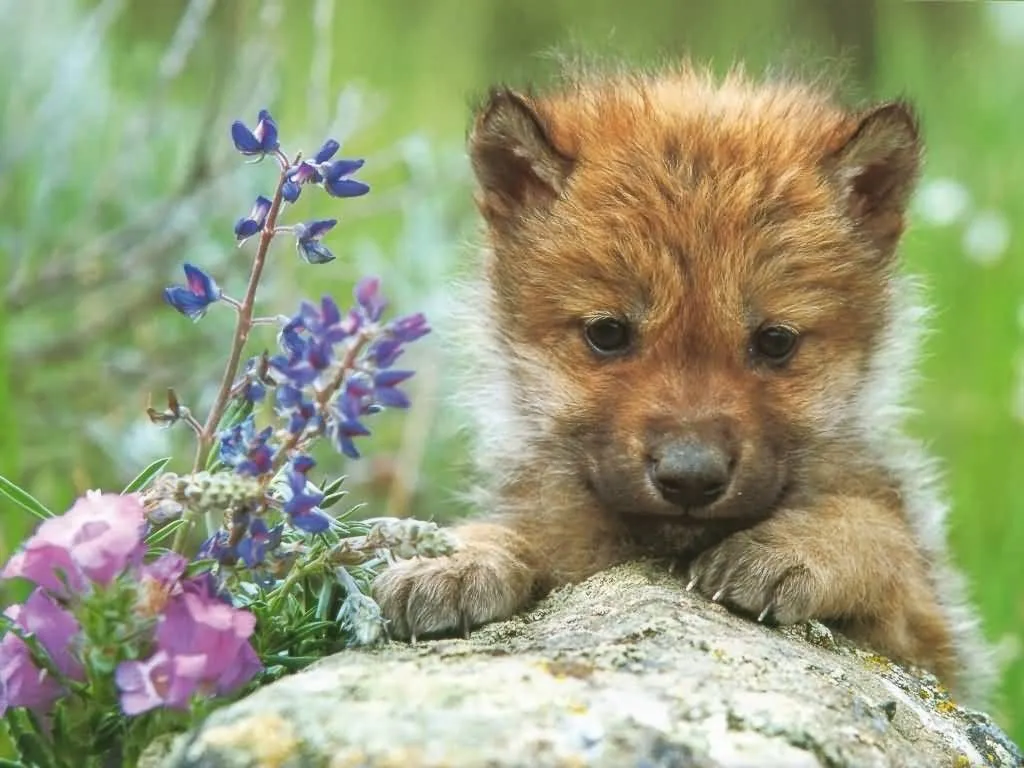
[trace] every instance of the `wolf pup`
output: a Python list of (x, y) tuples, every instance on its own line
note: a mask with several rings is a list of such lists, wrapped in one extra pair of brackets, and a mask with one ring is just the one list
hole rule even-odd
[(539, 96), (496, 88), (477, 114), (467, 142), (487, 234), (479, 275), (466, 290), (463, 346), (474, 360), (461, 398), (475, 407), (481, 517), (453, 528), (460, 548), (448, 558), (402, 561), (378, 576), (373, 591), (396, 637), (457, 632), (513, 615), (543, 593), (640, 554), (674, 558), (686, 569), (689, 588), (749, 616), (785, 624), (819, 618), (874, 650), (933, 671), (960, 695), (975, 699), (984, 687), (983, 643), (959, 578), (947, 562), (942, 521), (946, 510), (930, 458), (902, 430), (903, 407), (924, 315), (913, 281), (901, 274), (896, 253), (922, 154), (918, 124), (910, 105), (896, 101), (851, 111), (818, 86), (792, 81), (756, 81), (736, 70), (721, 80), (686, 64), (664, 72), (571, 75), (562, 88)]

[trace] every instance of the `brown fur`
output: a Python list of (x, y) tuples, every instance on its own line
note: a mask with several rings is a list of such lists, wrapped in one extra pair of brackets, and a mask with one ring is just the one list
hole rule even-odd
[[(581, 76), (540, 97), (496, 89), (477, 114), (468, 144), (489, 239), (465, 324), (475, 369), (464, 393), (477, 401), (482, 502), (491, 516), (456, 527), (462, 548), (450, 558), (402, 562), (378, 577), (374, 592), (397, 637), (458, 631), (513, 615), (540, 594), (642, 553), (671, 557), (684, 563), (690, 588), (752, 616), (788, 623), (815, 618), (838, 624), (852, 637), (895, 658), (927, 667), (961, 692), (976, 692), (984, 680), (970, 662), (981, 645), (945, 558), (941, 530), (942, 505), (926, 455), (902, 434), (900, 403), (921, 315), (894, 257), (921, 157), (917, 122), (909, 106), (898, 101), (852, 112), (820, 89), (794, 82), (757, 82), (736, 71), (720, 81), (684, 66), (658, 73)], [(725, 494), (704, 506), (670, 500), (650, 478), (666, 443), (698, 444), (729, 461)], [(587, 322), (614, 317), (633, 328), (628, 350), (597, 355), (584, 338)], [(799, 334), (794, 354), (778, 365), (757, 351), (758, 329), (781, 325)]]

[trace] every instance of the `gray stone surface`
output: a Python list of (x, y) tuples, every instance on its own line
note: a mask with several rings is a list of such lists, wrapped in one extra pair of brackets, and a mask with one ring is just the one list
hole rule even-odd
[(163, 764), (169, 768), (289, 767), (466, 767), (627, 766), (631, 768), (737, 766), (817, 767), (874, 766), (1016, 766), (1024, 764), (1016, 747), (983, 715), (959, 709), (933, 678), (913, 676), (877, 656), (858, 651), (817, 623), (777, 631), (729, 614), (725, 609), (684, 592), (677, 579), (651, 564), (633, 564), (605, 572), (577, 587), (557, 592), (524, 617), (478, 630), (470, 640), (447, 640), (340, 653), (214, 713), (198, 730), (179, 739)]

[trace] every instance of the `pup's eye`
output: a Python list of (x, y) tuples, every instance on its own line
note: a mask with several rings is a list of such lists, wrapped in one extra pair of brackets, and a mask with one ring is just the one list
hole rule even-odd
[(595, 352), (604, 355), (609, 355), (624, 352), (629, 348), (632, 338), (630, 326), (626, 323), (612, 318), (602, 318), (588, 322), (585, 327), (585, 336), (588, 343)]
[(756, 331), (753, 341), (753, 350), (757, 356), (773, 364), (781, 364), (785, 362), (792, 356), (796, 349), (799, 337), (796, 331), (786, 326), (777, 325), (773, 326), (766, 326)]

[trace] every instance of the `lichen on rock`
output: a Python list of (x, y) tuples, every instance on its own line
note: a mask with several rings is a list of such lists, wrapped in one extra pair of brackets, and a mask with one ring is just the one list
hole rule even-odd
[(469, 640), (442, 640), (339, 653), (216, 712), (193, 732), (178, 739), (163, 765), (169, 768), (296, 767), (300, 766), (405, 767), (686, 766), (693, 767), (773, 766), (849, 768), (864, 766), (990, 766), (1001, 768), (1024, 765), (1020, 751), (986, 715), (960, 708), (932, 676), (907, 671), (881, 657), (862, 651), (816, 622), (776, 630), (742, 618), (689, 593), (664, 569), (643, 561), (608, 570), (579, 585), (559, 590), (524, 615), (477, 630)]

